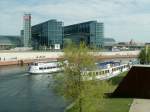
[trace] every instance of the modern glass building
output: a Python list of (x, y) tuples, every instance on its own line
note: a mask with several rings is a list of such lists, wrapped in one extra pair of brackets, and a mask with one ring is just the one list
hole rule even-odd
[(116, 40), (112, 38), (104, 38), (104, 48), (107, 50), (112, 50), (112, 49), (115, 45), (116, 44)]
[(59, 21), (58, 21), (54, 19), (55, 20), (50, 20), (36, 25), (32, 26), (32, 44), (35, 49), (40, 49), (42, 47), (43, 49), (43, 47), (47, 49), (48, 47), (48, 49), (52, 49), (55, 48), (56, 44), (58, 47), (59, 45), (61, 49), (63, 46), (63, 39), (64, 35), (63, 31), (64, 33), (63, 28), (63, 22)]
[(23, 26), (23, 30), (22, 34), (23, 38), (22, 40), (23, 42), (23, 46), (26, 47), (31, 47), (31, 14), (24, 14), (23, 19), (23, 23), (24, 21)]
[(0, 35), (0, 50), (8, 50), (12, 48), (19, 47), (21, 46), (21, 43), (20, 36), (12, 36)]
[(113, 38), (104, 38), (104, 46), (112, 46), (116, 44), (116, 40)]
[(64, 28), (64, 38), (66, 39), (70, 39), (78, 45), (81, 44), (79, 43), (83, 41), (87, 44), (86, 45), (92, 48), (102, 48), (104, 44), (103, 39), (104, 41), (103, 37), (104, 39), (104, 24), (102, 23), (100, 23), (96, 21), (90, 21), (82, 23), (66, 26)]

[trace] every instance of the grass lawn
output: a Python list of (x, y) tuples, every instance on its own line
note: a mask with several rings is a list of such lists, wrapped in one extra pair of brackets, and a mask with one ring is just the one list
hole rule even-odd
[[(129, 112), (129, 110), (133, 100), (132, 98), (106, 98), (102, 101), (105, 101), (103, 102), (104, 104), (104, 108), (103, 106), (102, 112)], [(107, 81), (110, 82), (111, 82), (112, 86), (110, 91), (108, 92), (113, 92), (116, 88), (123, 78), (124, 77), (125, 77), (127, 73), (124, 73), (120, 74), (120, 75), (113, 78)], [(77, 112), (75, 108), (73, 108), (67, 111), (68, 112)]]
[[(104, 108), (103, 112), (129, 112), (130, 106), (132, 103), (133, 99), (131, 98), (107, 98), (105, 99), (104, 100)], [(112, 92), (114, 91), (123, 78), (125, 76), (126, 76), (127, 73), (124, 73), (120, 74), (120, 75), (109, 80), (110, 82), (111, 80), (112, 86)]]
[(108, 98), (104, 99), (104, 104), (105, 102), (103, 112), (129, 112), (130, 106), (132, 103), (132, 99), (126, 98)]

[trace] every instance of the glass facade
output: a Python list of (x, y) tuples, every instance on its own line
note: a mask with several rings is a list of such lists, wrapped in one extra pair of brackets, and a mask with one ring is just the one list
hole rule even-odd
[(111, 38), (105, 38), (104, 41), (104, 46), (112, 46), (116, 44), (116, 43), (115, 39)]
[(23, 21), (24, 19), (24, 23), (23, 34), (23, 46), (26, 47), (30, 47), (31, 45), (31, 14), (24, 14)]
[(0, 35), (0, 50), (8, 50), (12, 48), (19, 47), (21, 46), (21, 43), (20, 36), (10, 36)]
[(42, 47), (49, 48), (53, 49), (56, 44), (58, 45), (58, 43), (61, 47), (62, 49), (63, 45), (63, 35), (64, 37), (63, 30), (63, 22), (62, 22), (55, 20), (50, 20), (45, 22), (32, 26), (32, 44), (35, 49), (39, 49), (39, 47)]
[(103, 47), (104, 43), (103, 41), (104, 35), (104, 27), (103, 23), (100, 23), (96, 21), (88, 21), (90, 22), (79, 23), (81, 24), (76, 24), (68, 26), (65, 26), (64, 29), (64, 34), (65, 34), (64, 38), (66, 38), (70, 39), (78, 45), (79, 45), (81, 41), (83, 41), (87, 44), (86, 45), (92, 48), (93, 47), (99, 48)]

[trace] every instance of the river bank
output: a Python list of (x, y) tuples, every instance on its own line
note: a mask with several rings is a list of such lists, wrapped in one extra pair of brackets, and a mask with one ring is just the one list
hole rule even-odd
[(46, 58), (42, 59), (33, 59), (19, 60), (5, 61), (0, 61), (0, 66), (4, 66), (15, 65), (22, 65), (20, 66), (24, 65), (28, 65), (36, 61), (43, 61), (54, 60), (57, 58)]
[[(0, 55), (0, 66), (13, 65), (18, 65), (29, 64), (35, 61), (41, 61), (54, 60), (58, 59), (63, 58), (64, 53), (62, 52), (1, 52)], [(97, 60), (115, 59), (122, 58), (137, 58), (140, 51), (122, 51), (118, 52), (89, 52), (94, 55)]]

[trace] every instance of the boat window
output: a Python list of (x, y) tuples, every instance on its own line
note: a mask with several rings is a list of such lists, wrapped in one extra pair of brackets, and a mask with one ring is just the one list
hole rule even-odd
[(98, 72), (96, 72), (96, 75), (98, 75)]
[(50, 67), (47, 67), (47, 69), (50, 69)]
[(105, 71), (103, 71), (103, 74), (105, 74)]
[(107, 70), (107, 73), (109, 73), (109, 70)]
[(43, 68), (39, 68), (39, 70), (43, 70)]
[(108, 70), (106, 70), (106, 73), (108, 73)]

